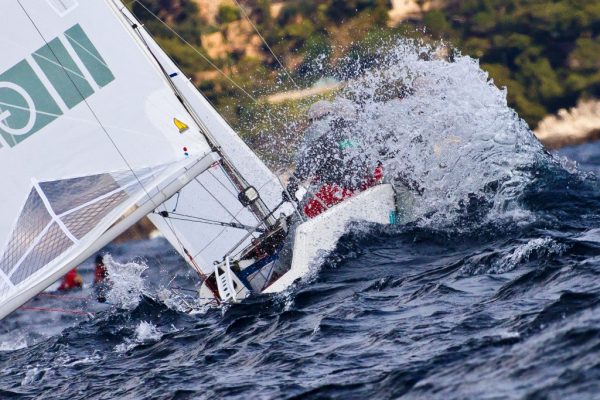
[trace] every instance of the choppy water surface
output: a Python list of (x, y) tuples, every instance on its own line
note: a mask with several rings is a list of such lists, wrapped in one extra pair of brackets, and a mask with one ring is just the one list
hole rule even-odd
[[(350, 126), (368, 153), (386, 148), (385, 163), (387, 173), (406, 177), (422, 192), (413, 208), (414, 222), (396, 227), (353, 227), (314, 276), (281, 295), (257, 297), (222, 309), (198, 310), (183, 291), (176, 295), (166, 287), (193, 288), (193, 276), (163, 239), (111, 246), (111, 271), (121, 282), (104, 305), (85, 299), (93, 295), (88, 287), (66, 299), (42, 295), (27, 306), (85, 311), (88, 315), (22, 310), (0, 323), (0, 397), (75, 398), (295, 398), (593, 398), (600, 390), (600, 187), (595, 173), (600, 167), (600, 144), (564, 150), (558, 157), (546, 154), (517, 116), (506, 105), (505, 94), (490, 84), (473, 59), (458, 56), (452, 63), (422, 56), (422, 52), (398, 46), (379, 73), (367, 74), (362, 81), (354, 81), (336, 102), (350, 104), (356, 123)], [(409, 82), (410, 96), (403, 100), (376, 97), (398, 80)], [(87, 282), (91, 282), (92, 262), (81, 267)], [(580, 170), (564, 157), (582, 162)]]

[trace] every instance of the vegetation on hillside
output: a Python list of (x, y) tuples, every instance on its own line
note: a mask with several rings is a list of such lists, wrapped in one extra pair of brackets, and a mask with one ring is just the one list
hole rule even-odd
[[(389, 0), (298, 0), (286, 2), (277, 16), (271, 15), (272, 0), (239, 0), (274, 51), (284, 62), (299, 85), (306, 88), (323, 76), (347, 73), (343, 63), (355, 60), (368, 64), (370, 57), (383, 38), (422, 35), (421, 28), (425, 27), (428, 37), (443, 40), (463, 53), (480, 59), (482, 67), (488, 71), (498, 86), (508, 86), (509, 103), (533, 127), (546, 115), (574, 105), (582, 97), (600, 97), (600, 2), (584, 0), (448, 0), (443, 8), (420, 13), (396, 27), (390, 27), (388, 23)], [(208, 56), (202, 45), (202, 35), (226, 30), (232, 23), (243, 22), (244, 14), (233, 4), (220, 5), (215, 24), (202, 23), (193, 0), (143, 0), (141, 5), (134, 2), (133, 9), (163, 46), (183, 67), (190, 76), (212, 69), (203, 58)], [(260, 57), (250, 56), (238, 51), (228, 52), (225, 57), (210, 59), (256, 99), (275, 91), (294, 89), (292, 82), (282, 72), (276, 60), (263, 44)], [(251, 100), (221, 74), (208, 79), (197, 79), (200, 88), (219, 109), (234, 123), (244, 121), (255, 127), (264, 113), (299, 111), (297, 106), (277, 110), (265, 104)], [(162, 18), (199, 51), (200, 55), (175, 38), (164, 25), (150, 16), (145, 7)], [(423, 9), (426, 1), (417, 1)]]
[(580, 97), (600, 95), (600, 2), (583, 0), (464, 0), (448, 6), (445, 10), (432, 11), (424, 15), (424, 22), (433, 34), (446, 38), (465, 53), (480, 59), (483, 68), (488, 70), (498, 86), (508, 86), (509, 103), (533, 126), (547, 114), (555, 112), (559, 109), (574, 106)]

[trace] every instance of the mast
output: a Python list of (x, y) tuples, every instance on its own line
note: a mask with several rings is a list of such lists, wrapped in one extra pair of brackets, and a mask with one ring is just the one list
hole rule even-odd
[[(174, 74), (166, 70), (167, 66), (160, 62), (161, 54), (157, 54), (156, 50), (158, 47), (147, 30), (143, 27), (134, 15), (122, 4), (118, 8), (131, 27), (136, 33), (138, 37), (151, 54), (177, 97), (193, 119), (196, 124), (200, 127), (200, 131), (208, 142), (214, 152), (218, 153), (221, 158), (221, 164), (229, 177), (235, 185), (240, 195), (251, 187), (251, 186), (238, 169), (233, 161), (226, 153), (222, 151), (222, 147), (194, 109), (189, 103), (184, 95), (173, 81), (174, 76), (183, 75), (182, 70)], [(272, 212), (260, 196), (254, 201), (250, 202), (248, 206), (260, 223), (269, 228), (277, 223), (273, 215), (273, 210)], [(173, 64), (175, 63), (169, 59)]]

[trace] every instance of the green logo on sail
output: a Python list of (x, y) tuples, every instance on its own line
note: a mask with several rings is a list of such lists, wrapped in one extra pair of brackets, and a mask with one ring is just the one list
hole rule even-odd
[(56, 38), (32, 54), (32, 58), (43, 74), (43, 76), (38, 75), (29, 61), (23, 60), (0, 75), (0, 134), (9, 146), (13, 147), (40, 130), (93, 94), (94, 89), (88, 78), (93, 80), (98, 88), (102, 88), (114, 80), (114, 76), (99, 52), (78, 23), (64, 33), (64, 37)]

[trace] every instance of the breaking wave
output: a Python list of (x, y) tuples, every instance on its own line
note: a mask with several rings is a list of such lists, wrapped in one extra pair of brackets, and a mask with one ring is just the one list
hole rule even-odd
[(143, 274), (149, 267), (142, 261), (137, 262), (133, 261), (124, 263), (120, 263), (116, 261), (109, 255), (104, 255), (104, 262), (108, 272), (109, 281), (108, 289), (106, 293), (106, 300), (111, 304), (121, 308), (132, 309), (136, 307), (141, 300), (145, 287), (145, 282)]
[(560, 165), (542, 147), (526, 124), (507, 104), (506, 90), (498, 88), (474, 58), (457, 54), (449, 55), (446, 46), (435, 47), (404, 39), (397, 42), (384, 44), (367, 69), (358, 66), (345, 74), (350, 77), (332, 100), (331, 114), (315, 122), (311, 128), (329, 136), (334, 121), (342, 119), (346, 122), (339, 128), (356, 142), (361, 157), (372, 164), (377, 161), (383, 162), (386, 179), (401, 187), (407, 187), (418, 196), (409, 205), (409, 220), (418, 220), (420, 225), (466, 229), (474, 228), (476, 217), (482, 223), (501, 219), (527, 221), (533, 218), (521, 202), (523, 193), (539, 171), (539, 165)]

